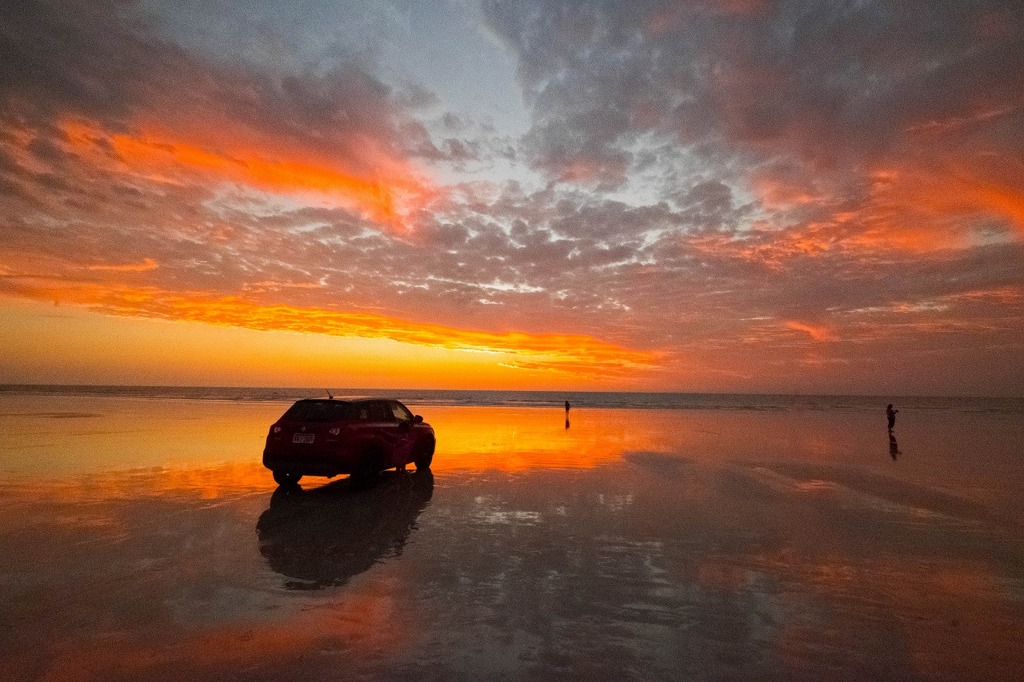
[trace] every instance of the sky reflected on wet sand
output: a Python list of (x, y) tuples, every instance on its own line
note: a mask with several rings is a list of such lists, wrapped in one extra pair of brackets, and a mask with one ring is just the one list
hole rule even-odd
[(2, 405), (0, 528), (0, 663), (8, 679), (354, 678), (827, 679), (1019, 679), (1024, 673), (1024, 553), (1020, 539), (1021, 427), (1004, 416), (901, 414), (898, 460), (891, 459), (881, 416), (857, 413), (573, 410), (568, 430), (561, 409), (418, 407), (439, 432), (433, 475), (388, 473), (372, 491), (353, 491), (345, 480), (305, 479), (301, 492), (278, 491), (258, 461), (264, 432), (281, 405), (79, 399), (29, 412)]

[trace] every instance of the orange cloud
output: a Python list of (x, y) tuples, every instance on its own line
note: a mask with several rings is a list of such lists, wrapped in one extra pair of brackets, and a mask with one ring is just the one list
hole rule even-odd
[(853, 203), (814, 187), (809, 180), (767, 170), (753, 174), (749, 186), (765, 209), (785, 211), (801, 208), (816, 214), (814, 221), (783, 228), (770, 222), (750, 234), (759, 239), (735, 241), (731, 246), (740, 257), (777, 266), (791, 259), (838, 251), (861, 252), (897, 251), (908, 254), (924, 254), (969, 248), (1004, 231), (1003, 239), (1024, 238), (1024, 163), (999, 149), (980, 148), (967, 153), (919, 157), (908, 151), (904, 158), (871, 168), (864, 177), (864, 196)]
[(158, 268), (159, 264), (154, 260), (150, 258), (145, 258), (141, 263), (118, 265), (90, 265), (87, 269), (91, 271), (126, 272), (142, 272), (152, 270)]
[(173, 181), (169, 174), (182, 170), (207, 174), (222, 181), (239, 183), (267, 191), (295, 194), (312, 194), (345, 208), (356, 211), (375, 222), (396, 229), (406, 229), (408, 214), (436, 196), (437, 190), (407, 163), (381, 154), (368, 144), (361, 145), (365, 163), (371, 169), (358, 172), (345, 170), (326, 160), (305, 158), (293, 150), (255, 149), (237, 148), (228, 141), (215, 148), (175, 138), (173, 133), (146, 132), (134, 134), (108, 133), (90, 122), (78, 120), (66, 120), (59, 124), (66, 140), (76, 153), (96, 163), (104, 163), (106, 147), (112, 149), (123, 171), (138, 173), (166, 181)]
[(1024, 301), (1024, 286), (1015, 286), (1009, 285), (1001, 287), (974, 290), (942, 297), (943, 301), (964, 301), (990, 303), (1001, 305), (1017, 305)]
[(816, 326), (796, 321), (790, 320), (785, 322), (785, 326), (790, 329), (806, 333), (816, 342), (825, 342), (835, 340), (835, 335), (828, 327), (822, 326)]
[(868, 225), (865, 231), (850, 241), (851, 245), (873, 248), (884, 246), (915, 252), (924, 252), (950, 248), (964, 248), (972, 244), (978, 218), (1002, 220), (1020, 237), (1024, 235), (1024, 190), (1021, 185), (1024, 167), (1019, 161), (992, 156), (984, 159), (954, 158), (937, 159), (926, 165), (909, 164), (881, 169), (873, 173), (871, 203), (866, 212)]
[(808, 205), (822, 200), (822, 196), (809, 186), (789, 180), (783, 177), (763, 172), (755, 175), (751, 181), (751, 187), (766, 208), (781, 210)]
[(499, 333), (455, 328), (437, 324), (421, 323), (370, 313), (343, 312), (322, 308), (263, 304), (233, 296), (216, 297), (192, 292), (181, 293), (165, 291), (150, 287), (134, 288), (88, 284), (70, 285), (33, 278), (20, 278), (34, 283), (14, 287), (17, 293), (30, 298), (79, 305), (104, 314), (202, 323), (267, 331), (286, 331), (337, 336), (387, 339), (403, 343), (458, 351), (494, 354), (496, 361), (509, 367), (537, 370), (549, 370), (580, 377), (629, 377), (639, 370), (655, 368), (663, 358), (656, 352), (629, 349), (580, 334), (535, 334), (511, 331)]

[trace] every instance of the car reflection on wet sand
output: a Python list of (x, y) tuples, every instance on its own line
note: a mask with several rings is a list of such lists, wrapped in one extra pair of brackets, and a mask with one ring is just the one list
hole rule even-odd
[(426, 470), (412, 473), (392, 472), (383, 475), (378, 485), (366, 491), (350, 485), (347, 479), (308, 490), (297, 487), (281, 487), (272, 495), (269, 508), (262, 513), (257, 524), (260, 551), (272, 570), (286, 577), (285, 588), (297, 590), (312, 590), (339, 586), (383, 560), (400, 554), (421, 513), (428, 505), (433, 492), (434, 482), (432, 472)]

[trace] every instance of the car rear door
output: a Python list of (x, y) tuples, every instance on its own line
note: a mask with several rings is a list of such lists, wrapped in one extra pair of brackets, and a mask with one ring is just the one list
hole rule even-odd
[(395, 448), (395, 465), (402, 465), (411, 461), (413, 448), (416, 440), (416, 434), (413, 428), (414, 424), (413, 417), (410, 411), (397, 401), (388, 401), (387, 405), (389, 413), (397, 426)]
[(399, 456), (396, 452), (400, 447), (400, 441), (399, 426), (392, 416), (392, 412), (387, 402), (382, 400), (376, 400), (365, 403), (365, 409), (368, 415), (368, 428), (372, 429), (374, 440), (382, 446), (385, 460), (385, 469), (399, 464)]

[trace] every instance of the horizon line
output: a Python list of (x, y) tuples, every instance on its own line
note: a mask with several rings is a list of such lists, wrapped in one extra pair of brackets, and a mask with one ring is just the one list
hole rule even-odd
[(490, 388), (386, 387), (352, 386), (348, 387), (326, 386), (216, 385), (186, 384), (122, 384), (100, 383), (12, 383), (0, 382), (0, 390), (23, 388), (112, 388), (135, 389), (193, 389), (323, 391), (329, 389), (333, 392), (344, 391), (406, 392), (421, 391), (433, 391), (455, 393), (490, 392), (503, 392), (533, 394), (619, 394), (730, 396), (797, 397), (828, 397), (879, 398), (887, 396), (894, 399), (945, 398), (1004, 400), (1024, 400), (1023, 395), (913, 394), (857, 393), (823, 393), (803, 391), (772, 392), (762, 391), (750, 391), (744, 392), (728, 391), (660, 390), (625, 390), (621, 389), (601, 390)]

